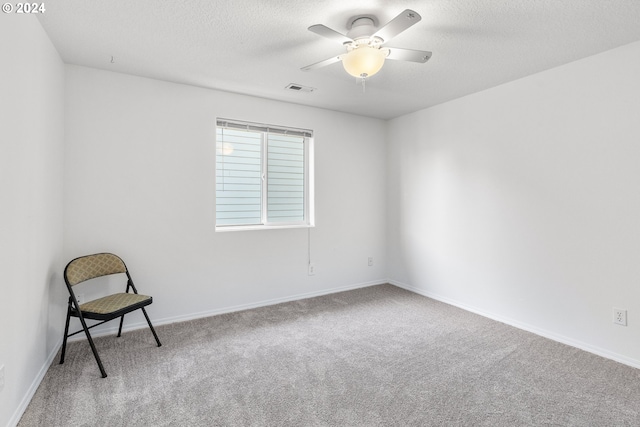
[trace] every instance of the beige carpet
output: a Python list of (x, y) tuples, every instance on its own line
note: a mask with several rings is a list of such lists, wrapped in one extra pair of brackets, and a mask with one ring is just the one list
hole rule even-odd
[(640, 426), (640, 371), (388, 285), (383, 285), (156, 328), (164, 346), (157, 348), (148, 329), (95, 340), (109, 377), (102, 379), (86, 341), (71, 343), (64, 366), (53, 363), (18, 426), (465, 426)]

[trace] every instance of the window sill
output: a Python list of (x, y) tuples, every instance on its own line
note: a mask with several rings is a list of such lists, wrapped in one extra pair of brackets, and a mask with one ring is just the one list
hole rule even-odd
[(316, 226), (313, 224), (292, 224), (288, 225), (259, 225), (237, 226), (215, 226), (215, 232), (245, 231), (264, 230), (284, 229), (307, 228), (312, 228)]

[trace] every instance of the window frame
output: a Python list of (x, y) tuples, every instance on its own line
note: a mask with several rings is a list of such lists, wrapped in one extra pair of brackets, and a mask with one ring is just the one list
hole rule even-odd
[[(215, 190), (214, 201), (214, 219), (216, 232), (297, 228), (310, 228), (315, 226), (314, 203), (314, 140), (313, 131), (304, 129), (242, 121), (233, 119), (216, 118), (215, 145), (215, 174), (214, 186)], [(260, 155), (261, 165), (261, 199), (260, 203), (261, 213), (261, 224), (235, 224), (225, 225), (218, 224), (217, 210), (218, 198), (217, 194), (218, 174), (218, 161), (219, 149), (218, 132), (219, 128), (226, 129), (243, 130), (261, 133), (261, 151)], [(268, 190), (269, 185), (268, 152), (269, 134), (291, 135), (303, 137), (304, 174), (303, 201), (303, 221), (273, 222), (268, 221), (268, 207), (269, 203)]]

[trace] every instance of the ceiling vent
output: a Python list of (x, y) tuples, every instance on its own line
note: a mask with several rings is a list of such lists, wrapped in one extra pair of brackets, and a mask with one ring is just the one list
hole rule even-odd
[(284, 88), (286, 89), (299, 92), (305, 92), (309, 93), (315, 91), (316, 89), (314, 88), (301, 85), (292, 83), (288, 85)]

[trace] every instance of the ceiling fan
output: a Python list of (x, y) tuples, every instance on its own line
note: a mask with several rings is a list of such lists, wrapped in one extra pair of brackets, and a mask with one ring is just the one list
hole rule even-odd
[(416, 11), (406, 9), (381, 28), (377, 28), (376, 23), (377, 19), (371, 15), (362, 15), (353, 17), (350, 22), (346, 36), (321, 24), (313, 25), (307, 29), (317, 34), (340, 43), (346, 48), (347, 52), (304, 67), (300, 70), (307, 71), (314, 70), (341, 61), (347, 73), (357, 78), (365, 79), (374, 75), (381, 69), (386, 59), (424, 63), (432, 56), (432, 52), (426, 51), (396, 48), (383, 46), (394, 37), (420, 21), (421, 17)]

